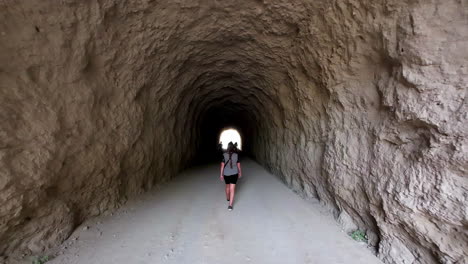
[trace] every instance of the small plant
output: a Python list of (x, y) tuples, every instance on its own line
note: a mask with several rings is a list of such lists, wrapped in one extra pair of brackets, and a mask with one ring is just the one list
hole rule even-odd
[(43, 264), (47, 262), (48, 260), (49, 262), (49, 256), (39, 256), (41, 257), (37, 257), (33, 260), (32, 264)]
[(367, 238), (365, 234), (362, 230), (357, 230), (355, 231), (350, 234), (351, 238), (352, 238), (357, 241), (362, 242), (367, 242)]

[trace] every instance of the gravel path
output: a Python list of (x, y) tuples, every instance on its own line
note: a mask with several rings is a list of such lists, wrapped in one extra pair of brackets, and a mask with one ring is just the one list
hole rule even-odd
[(110, 263), (140, 264), (147, 263), (320, 263), (328, 264), (335, 263), (382, 263), (365, 248), (365, 247), (349, 238), (323, 208), (315, 202), (303, 200), (260, 166), (251, 160), (244, 160), (243, 167), (244, 176), (238, 184), (237, 198), (233, 211), (229, 212), (224, 195), (224, 185), (218, 179), (218, 165), (197, 167), (182, 173), (172, 181), (158, 190), (146, 194), (128, 203), (112, 215), (95, 218), (83, 224), (63, 245), (62, 254), (47, 263), (97, 263), (101, 264)]

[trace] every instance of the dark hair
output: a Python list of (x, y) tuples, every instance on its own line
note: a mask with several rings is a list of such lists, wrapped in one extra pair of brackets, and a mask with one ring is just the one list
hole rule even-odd
[(230, 168), (232, 168), (232, 153), (234, 153), (235, 148), (233, 143), (231, 142), (228, 143), (227, 151), (229, 155)]

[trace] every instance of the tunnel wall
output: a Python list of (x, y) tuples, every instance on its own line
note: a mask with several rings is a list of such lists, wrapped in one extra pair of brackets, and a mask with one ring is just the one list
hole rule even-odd
[[(321, 54), (310, 60), (318, 61), (322, 78), (317, 88), (311, 89), (310, 78), (294, 69), (288, 73), (293, 78), (291, 90), (296, 99), (285, 104), (298, 106), (285, 122), (270, 126), (257, 134), (261, 137), (253, 148), (257, 159), (297, 192), (319, 199), (331, 209), (346, 231), (365, 230), (370, 244), (374, 246), (379, 257), (387, 263), (462, 263), (467, 253), (466, 219), (467, 167), (466, 147), (467, 143), (466, 109), (467, 73), (466, 66), (467, 52), (460, 48), (467, 44), (466, 11), (459, 11), (467, 6), (453, 1), (424, 3), (415, 1), (406, 5), (388, 5), (381, 9), (367, 9), (355, 2), (349, 6), (343, 3), (330, 8), (323, 19), (330, 24), (328, 30), (320, 31), (319, 38), (325, 47), (317, 48)], [(308, 60), (304, 57), (304, 68)], [(454, 35), (463, 37), (454, 39)]]
[(155, 185), (166, 181), (183, 168), (190, 156), (190, 151), (186, 149), (188, 139), (175, 132), (174, 105), (178, 97), (177, 93), (167, 93), (173, 88), (177, 74), (173, 72), (176, 53), (156, 60), (155, 48), (162, 54), (169, 44), (155, 41), (165, 37), (163, 32), (144, 43), (144, 38), (157, 30), (142, 24), (143, 13), (126, 16), (128, 12), (143, 11), (144, 5), (137, 4), (123, 7), (111, 2), (97, 2), (65, 1), (58, 5), (53, 1), (29, 1), (21, 2), (7, 1), (1, 3), (2, 37), (0, 49), (0, 99), (2, 123), (0, 133), (1, 153), (0, 170), (0, 255), (37, 253), (56, 245), (69, 236), (75, 227), (85, 219), (112, 210), (129, 197), (147, 190)]
[(77, 225), (89, 217), (111, 211), (130, 197), (168, 180), (193, 160), (203, 124), (212, 109), (249, 113), (242, 118), (251, 129), (250, 150), (254, 158), (300, 193), (318, 199), (328, 206), (348, 231), (358, 228), (364, 230), (379, 257), (387, 263), (455, 263), (467, 255), (467, 120), (466, 92), (467, 74), (467, 7), (463, 1), (318, 1), (282, 2), (244, 1), (237, 3), (214, 1), (61, 1), (30, 1), (5, 1), (0, 4), (0, 187), (0, 254), (36, 253), (56, 245), (65, 239)]

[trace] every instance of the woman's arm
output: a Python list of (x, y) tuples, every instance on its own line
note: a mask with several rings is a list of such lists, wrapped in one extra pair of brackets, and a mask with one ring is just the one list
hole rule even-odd
[(220, 180), (223, 181), (224, 180), (223, 176), (224, 168), (224, 162), (221, 162), (220, 175)]
[(239, 161), (237, 164), (239, 178), (243, 177), (242, 176), (242, 174), (241, 165)]

